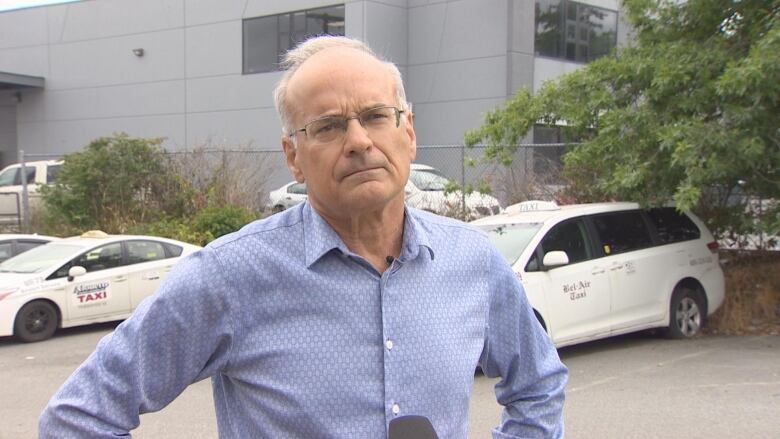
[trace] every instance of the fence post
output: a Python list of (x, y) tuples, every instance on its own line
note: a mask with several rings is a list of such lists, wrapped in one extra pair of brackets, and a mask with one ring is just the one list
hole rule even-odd
[(24, 150), (19, 150), (19, 160), (21, 167), (20, 169), (21, 173), (22, 197), (22, 232), (26, 234), (29, 230), (29, 200), (27, 184), (27, 175), (25, 163), (25, 159)]

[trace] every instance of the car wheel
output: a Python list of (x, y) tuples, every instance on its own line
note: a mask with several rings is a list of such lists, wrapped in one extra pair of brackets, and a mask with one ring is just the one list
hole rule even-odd
[(669, 326), (666, 332), (669, 338), (678, 339), (683, 339), (690, 338), (700, 333), (705, 321), (705, 307), (699, 291), (692, 289), (683, 287), (679, 287), (674, 291), (670, 304), (670, 317)]
[(14, 328), (14, 333), (18, 339), (24, 342), (34, 342), (46, 340), (52, 336), (56, 330), (58, 325), (58, 315), (54, 306), (47, 302), (43, 301), (33, 301), (23, 306), (20, 310), (16, 317)]
[(275, 214), (281, 212), (285, 210), (284, 206), (280, 205), (277, 205), (272, 208), (272, 213)]

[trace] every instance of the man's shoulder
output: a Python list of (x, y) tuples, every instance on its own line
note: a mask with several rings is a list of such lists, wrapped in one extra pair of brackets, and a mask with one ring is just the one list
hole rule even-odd
[(299, 230), (302, 223), (302, 215), (300, 205), (273, 215), (253, 221), (243, 227), (239, 230), (222, 236), (209, 243), (207, 247), (217, 252), (224, 251), (243, 247), (248, 244), (254, 246), (259, 243), (272, 244), (279, 241), (280, 237), (287, 235), (295, 235), (297, 230)]
[(468, 239), (477, 241), (487, 243), (486, 234), (482, 231), (474, 226), (456, 219), (438, 215), (433, 213), (413, 208), (407, 208), (407, 211), (412, 217), (419, 227), (426, 232), (431, 239), (436, 240), (444, 239), (449, 240), (456, 236), (462, 239)]

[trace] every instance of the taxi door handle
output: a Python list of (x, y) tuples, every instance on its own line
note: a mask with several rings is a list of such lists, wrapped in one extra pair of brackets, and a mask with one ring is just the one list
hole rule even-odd
[(128, 279), (124, 276), (119, 276), (112, 279), (117, 283), (126, 281)]
[(592, 273), (592, 275), (602, 274), (605, 273), (606, 270), (604, 268), (598, 267), (594, 267), (594, 268), (591, 273)]
[(624, 264), (620, 263), (619, 264), (615, 264), (610, 267), (610, 270), (613, 271), (619, 270), (623, 268), (624, 266)]
[(160, 276), (156, 274), (152, 275), (148, 275), (143, 277), (144, 280), (156, 280), (160, 278)]

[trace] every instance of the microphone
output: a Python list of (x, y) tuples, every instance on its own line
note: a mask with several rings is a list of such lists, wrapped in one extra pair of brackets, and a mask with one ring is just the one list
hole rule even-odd
[(390, 256), (386, 256), (386, 261), (389, 265), (392, 264), (395, 259), (394, 257), (389, 255)]
[(439, 439), (434, 428), (429, 419), (423, 416), (415, 415), (408, 415), (392, 419), (389, 424), (388, 439)]

